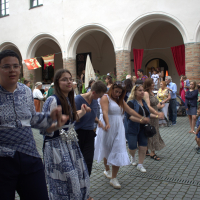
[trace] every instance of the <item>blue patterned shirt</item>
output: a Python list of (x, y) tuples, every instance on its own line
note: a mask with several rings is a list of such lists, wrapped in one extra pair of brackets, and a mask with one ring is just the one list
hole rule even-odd
[(40, 157), (40, 156), (36, 148), (35, 139), (34, 141), (33, 134), (31, 128), (46, 129), (51, 126), (52, 120), (49, 113), (36, 113), (32, 93), (28, 87), (21, 83), (17, 83), (17, 87), (13, 93), (6, 91), (0, 84), (0, 157), (13, 157), (16, 151), (32, 156), (36, 157)]

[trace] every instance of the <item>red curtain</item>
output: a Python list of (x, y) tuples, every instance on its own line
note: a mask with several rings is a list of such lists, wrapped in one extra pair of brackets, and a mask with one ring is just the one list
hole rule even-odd
[(185, 75), (185, 48), (184, 43), (183, 45), (175, 46), (176, 47), (171, 47), (171, 49), (173, 56), (174, 62), (179, 76), (181, 75)]
[(143, 56), (144, 49), (133, 49), (134, 61), (134, 68), (136, 77), (138, 78), (137, 72), (139, 68), (140, 69), (141, 68)]

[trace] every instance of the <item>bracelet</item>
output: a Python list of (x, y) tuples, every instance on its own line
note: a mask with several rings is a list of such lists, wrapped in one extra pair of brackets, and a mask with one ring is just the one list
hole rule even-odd
[(144, 119), (144, 115), (140, 120), (140, 122)]

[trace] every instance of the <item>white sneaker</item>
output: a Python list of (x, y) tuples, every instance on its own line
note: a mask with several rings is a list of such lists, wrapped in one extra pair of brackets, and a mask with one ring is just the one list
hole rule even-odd
[(136, 157), (134, 156), (133, 158), (131, 155), (131, 161), (130, 161), (133, 166), (136, 166), (137, 165), (136, 161)]
[(144, 165), (139, 165), (141, 166), (137, 166), (137, 169), (142, 172), (146, 172), (146, 169), (142, 166)]
[(110, 170), (106, 171), (105, 169), (104, 174), (105, 176), (110, 179), (112, 178), (112, 172)]
[(110, 186), (111, 184), (114, 188), (119, 189), (121, 188), (121, 186), (118, 181), (117, 178), (112, 179), (110, 181)]

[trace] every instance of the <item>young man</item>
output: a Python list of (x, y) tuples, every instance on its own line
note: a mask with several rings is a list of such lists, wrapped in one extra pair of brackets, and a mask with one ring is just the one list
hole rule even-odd
[[(53, 110), (51, 114), (43, 113), (36, 113), (32, 93), (28, 87), (22, 83), (18, 83), (21, 68), (20, 64), (19, 57), (14, 51), (7, 50), (0, 52), (0, 200), (14, 200), (15, 195), (15, 191), (17, 191), (21, 199), (38, 200), (49, 200), (48, 196), (46, 184), (43, 164), (39, 154), (37, 151), (35, 142), (31, 128), (46, 129), (51, 135), (51, 132), (58, 129), (65, 124), (68, 118), (62, 115), (62, 109), (58, 107)], [(51, 123), (56, 120), (57, 121), (57, 125)]]
[(198, 117), (196, 125), (197, 125), (196, 135), (195, 139), (197, 143), (198, 147), (194, 149), (197, 151), (197, 154), (200, 154), (200, 106), (198, 106), (197, 113)]
[(97, 99), (102, 97), (107, 90), (107, 88), (105, 84), (101, 81), (97, 81), (92, 85), (91, 90), (87, 93), (75, 96), (75, 101), (77, 110), (80, 110), (81, 106), (83, 103), (92, 109), (90, 113), (86, 113), (75, 125), (75, 129), (78, 135), (79, 142), (79, 146), (80, 148), (88, 168), (89, 175), (91, 174), (93, 161), (94, 151), (94, 139), (96, 135), (94, 131), (94, 125), (95, 121), (100, 127), (104, 127), (101, 121), (97, 118), (97, 114), (98, 104)]
[(143, 74), (143, 70), (142, 69), (138, 69), (137, 74), (139, 76), (138, 80), (142, 80), (144, 82), (146, 78), (149, 78), (147, 76)]
[(176, 125), (177, 112), (176, 101), (177, 86), (176, 84), (172, 82), (172, 80), (171, 76), (166, 76), (165, 80), (166, 82), (167, 87), (166, 87), (170, 92), (171, 98), (169, 102), (169, 109), (168, 107), (169, 113), (169, 120), (172, 121), (172, 125)]

